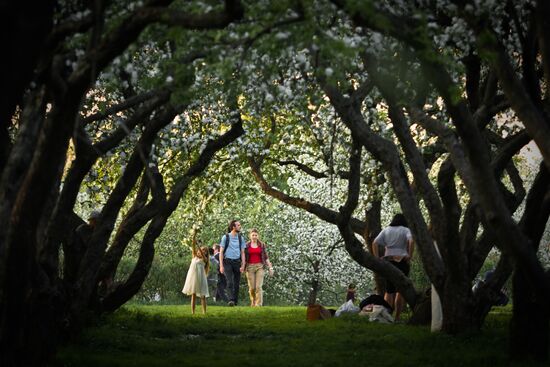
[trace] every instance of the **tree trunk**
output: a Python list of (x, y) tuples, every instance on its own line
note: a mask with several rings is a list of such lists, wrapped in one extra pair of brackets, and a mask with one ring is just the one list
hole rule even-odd
[(513, 314), (510, 326), (510, 352), (512, 360), (519, 361), (525, 361), (526, 358), (532, 358), (538, 361), (547, 361), (549, 357), (548, 349), (549, 341), (550, 311), (544, 301), (537, 297), (536, 293), (531, 286), (524, 272), (516, 268), (513, 277)]
[[(546, 297), (536, 290), (537, 284), (535, 279), (529, 276), (527, 269), (516, 264), (513, 279), (513, 315), (510, 326), (511, 358), (515, 360), (523, 360), (527, 357), (540, 361), (547, 361), (549, 357), (550, 308), (547, 294)], [(520, 222), (523, 232), (530, 238), (533, 249), (537, 251), (543, 235), (550, 212), (550, 172), (542, 162), (538, 173), (527, 197), (524, 214)], [(550, 283), (550, 274), (546, 271), (546, 282)]]
[(320, 262), (321, 261), (317, 260), (312, 264), (313, 266), (313, 279), (311, 283), (311, 287), (310, 291), (308, 295), (308, 305), (312, 305), (316, 303), (318, 293), (320, 288), (319, 279), (319, 266)]
[(4, 66), (0, 72), (2, 95), (0, 102), (0, 172), (8, 158), (9, 150), (3, 150), (10, 146), (7, 126), (11, 124), (11, 119), (17, 107), (21, 103), (25, 90), (32, 79), (34, 70), (38, 61), (47, 37), (53, 25), (53, 15), (56, 2), (51, 0), (46, 0), (37, 2), (24, 0), (22, 1), (3, 1), (1, 7), (1, 19), (3, 38), (3, 58)]
[(503, 254), (500, 259), (498, 264), (491, 277), (483, 281), (477, 288), (474, 293), (474, 301), (473, 316), (480, 329), (486, 317), (493, 305), (497, 304), (501, 298), (501, 290), (505, 283), (509, 278), (513, 271), (513, 267), (509, 256)]
[[(38, 265), (37, 256), (40, 243), (36, 232), (48, 201), (49, 194), (55, 186), (59, 166), (63, 164), (72, 124), (61, 124), (61, 121), (70, 121), (76, 113), (72, 104), (61, 113), (59, 106), (45, 125), (29, 170), (17, 196), (10, 219), (10, 227), (6, 241), (7, 256), (5, 274), (2, 280), (1, 331), (0, 337), (1, 351), (8, 363), (15, 363), (22, 358), (27, 358), (28, 365), (36, 365), (41, 359), (50, 355), (56, 342), (55, 332), (48, 336), (37, 331), (34, 322), (48, 324), (53, 318), (54, 307), (41, 304), (38, 300), (48, 297), (49, 289), (48, 282)], [(55, 298), (55, 293), (49, 293)]]
[[(373, 200), (371, 203), (371, 209), (366, 210), (365, 217), (365, 231), (363, 236), (367, 245), (368, 249), (371, 254), (374, 252), (372, 248), (374, 240), (381, 230), (381, 200)], [(383, 296), (385, 292), (385, 281), (383, 277), (378, 274), (379, 273), (374, 272), (374, 280), (376, 289), (376, 293)], [(382, 246), (379, 246), (379, 253), (382, 254), (384, 250)]]
[(147, 230), (141, 245), (140, 251), (137, 263), (132, 273), (125, 282), (118, 287), (103, 300), (101, 304), (102, 311), (113, 312), (132, 298), (140, 289), (148, 274), (153, 261), (155, 251), (154, 246), (154, 242), (161, 233), (171, 212), (161, 214), (154, 218)]
[(468, 283), (460, 282), (452, 283), (447, 280), (444, 290), (440, 294), (443, 316), (442, 331), (448, 334), (455, 335), (461, 333), (478, 329), (472, 314), (472, 293)]

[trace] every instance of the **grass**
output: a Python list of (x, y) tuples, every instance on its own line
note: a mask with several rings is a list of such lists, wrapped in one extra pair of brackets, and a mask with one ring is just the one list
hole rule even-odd
[(98, 326), (88, 329), (74, 342), (61, 348), (54, 362), (54, 366), (195, 366), (357, 366), (507, 366), (507, 340), (506, 333), (510, 312), (507, 308), (491, 314), (483, 331), (479, 333), (457, 337), (430, 333), (429, 327), (414, 327), (401, 324), (389, 325), (371, 323), (365, 318), (354, 315), (322, 321), (312, 322), (305, 321), (305, 307), (265, 307), (261, 308), (209, 306), (207, 315), (190, 315), (189, 305), (181, 306), (128, 306), (102, 319)]

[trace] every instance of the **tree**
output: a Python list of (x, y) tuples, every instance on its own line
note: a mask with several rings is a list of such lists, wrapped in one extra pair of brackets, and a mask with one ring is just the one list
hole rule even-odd
[[(193, 79), (186, 75), (157, 75), (157, 89), (146, 90), (147, 82), (137, 86), (139, 75), (131, 68), (117, 68), (117, 57), (127, 52), (131, 54), (139, 36), (150, 37), (151, 44), (144, 52), (155, 53), (155, 29), (147, 26), (155, 24), (194, 31), (223, 28), (243, 15), (241, 3), (227, 0), (224, 7), (203, 11), (194, 4), (171, 7), (173, 1), (151, 1), (142, 6), (124, 2), (106, 3), (100, 1), (88, 3), (67, 1), (59, 4), (60, 8), (40, 15), (51, 28), (36, 53), (28, 54), (32, 59), (19, 70), (23, 75), (14, 81), (13, 97), (2, 111), (2, 139), (8, 143), (2, 147), (0, 194), (1, 200), (0, 217), (6, 225), (0, 231), (0, 346), (3, 365), (41, 365), (50, 357), (60, 339), (81, 329), (89, 313), (114, 310), (136, 293), (148, 273), (154, 255), (154, 243), (191, 182), (205, 170), (215, 153), (235, 140), (243, 131), (234, 96), (227, 93), (222, 103), (225, 107), (224, 122), (211, 125), (198, 135), (201, 141), (183, 158), (184, 168), (172, 181), (166, 181), (155, 155), (154, 143), (169, 135), (168, 125), (190, 105), (190, 99), (181, 97), (191, 92)], [(108, 159), (114, 150), (125, 166), (113, 179), (95, 226), (78, 231), (79, 237), (73, 236), (77, 227), (86, 228), (74, 209), (77, 196), (85, 178), (99, 159)], [(119, 254), (135, 234), (145, 226), (138, 261), (130, 276), (121, 284), (102, 292), (98, 286), (108, 279), (119, 263)], [(111, 91), (103, 80), (114, 69), (120, 77), (113, 80)], [(195, 54), (179, 60), (191, 70)], [(65, 266), (59, 267), (61, 248)], [(125, 215), (120, 214), (126, 202), (129, 207)]]
[[(397, 0), (381, 2), (344, 0), (307, 2), (260, 2), (248, 5), (247, 21), (232, 23), (244, 16), (240, 2), (227, 0), (223, 8), (198, 2), (150, 1), (144, 5), (131, 2), (83, 2), (67, 0), (57, 6), (45, 1), (42, 13), (28, 15), (42, 32), (15, 76), (5, 84), (14, 94), (2, 101), (0, 135), (0, 219), (9, 224), (0, 229), (0, 343), (5, 365), (15, 365), (20, 357), (29, 366), (47, 358), (60, 336), (81, 328), (88, 313), (114, 310), (136, 293), (150, 270), (156, 239), (194, 180), (207, 169), (217, 151), (224, 150), (212, 168), (218, 177), (189, 199), (188, 219), (202, 220), (215, 190), (228, 181), (225, 168), (246, 161), (261, 190), (282, 202), (307, 211), (338, 228), (348, 254), (359, 264), (393, 281), (412, 307), (419, 296), (411, 281), (387, 263), (370, 255), (370, 246), (390, 208), (400, 207), (411, 225), (425, 271), (443, 299), (444, 331), (453, 334), (481, 327), (493, 295), (514, 270), (514, 313), (511, 336), (516, 358), (528, 353), (540, 359), (547, 359), (550, 277), (537, 256), (549, 214), (549, 151), (547, 17), (550, 7), (543, 1), (506, 2), (493, 8), (479, 2), (449, 0), (404, 2)], [(532, 139), (541, 151), (542, 163), (528, 193), (518, 169), (518, 151)], [(471, 284), (492, 247), (497, 245), (502, 254), (494, 277), (473, 295)], [(141, 237), (137, 265), (121, 283), (111, 283), (130, 239)], [(87, 227), (79, 215), (85, 200), (104, 204), (95, 227)], [(314, 177), (306, 182), (328, 188), (328, 196), (288, 185), (289, 177)], [(10, 47), (25, 39), (25, 32), (19, 33)], [(29, 28), (28, 24), (9, 21), (7, 25)], [(12, 5), (18, 20), (25, 11)], [(14, 52), (7, 57), (13, 63), (20, 53)]]
[[(414, 9), (404, 6), (392, 14), (369, 3), (362, 7), (357, 7), (350, 2), (333, 1), (348, 12), (355, 24), (391, 36), (410, 48), (420, 70), (444, 101), (446, 110), (455, 128), (463, 153), (448, 147), (455, 168), (464, 181), (473, 199), (482, 209), (481, 220), (486, 231), (492, 232), (496, 242), (513, 260), (515, 268), (515, 291), (520, 291), (515, 298), (515, 317), (522, 318), (520, 322), (512, 321), (513, 349), (517, 358), (529, 353), (539, 359), (548, 359), (548, 312), (543, 311), (535, 316), (536, 320), (527, 321), (522, 303), (529, 298), (537, 300), (527, 308), (549, 310), (546, 301), (550, 284), (536, 256), (540, 236), (549, 215), (548, 204), (543, 198), (548, 188), (546, 178), (548, 166), (548, 139), (542, 137), (550, 131), (540, 88), (541, 82), (533, 72), (539, 65), (544, 69), (546, 64), (544, 26), (539, 14), (547, 14), (547, 6), (539, 1), (534, 9), (528, 1), (514, 6), (501, 5), (496, 11), (483, 5), (466, 2), (449, 2), (447, 8), (432, 4), (420, 8), (430, 18), (428, 22), (409, 16)], [(487, 89), (483, 90), (479, 86), (491, 85), (491, 78), (497, 80), (503, 91), (505, 100), (525, 127), (523, 134), (534, 140), (542, 154), (544, 162), (540, 169), (540, 174), (528, 194), (526, 210), (520, 224), (514, 221), (498, 182), (499, 172), (491, 168), (491, 158), (482, 134), (491, 117), (487, 112), (496, 102), (487, 104)], [(466, 43), (461, 62), (465, 71), (457, 84), (449, 64), (443, 58), (432, 38), (428, 27), (433, 24), (438, 29), (448, 29), (459, 25), (465, 27)], [(386, 92), (380, 83), (376, 83), (388, 103), (394, 126), (398, 123), (403, 102)], [(431, 127), (442, 129), (435, 133), (442, 139), (450, 134), (439, 124)], [(544, 325), (529, 335), (525, 325)], [(430, 277), (438, 288), (437, 276), (427, 267)], [(514, 25), (494, 28), (492, 24), (505, 25), (511, 18)], [(408, 162), (414, 172), (412, 153)], [(504, 46), (502, 40), (515, 39)], [(421, 172), (417, 170), (415, 176), (416, 181)], [(438, 228), (434, 229), (439, 243)], [(500, 161), (506, 165), (510, 158)], [(466, 81), (465, 87), (460, 85), (460, 81)], [(446, 262), (446, 268), (451, 269), (451, 264)], [(449, 26), (451, 17), (455, 22)], [(463, 163), (458, 159), (463, 154)], [(540, 52), (541, 58), (534, 57)], [(462, 89), (467, 93), (463, 98)], [(408, 100), (405, 105), (412, 105)]]
[[(313, 42), (286, 34), (285, 38), (297, 42), (294, 50), (284, 49), (280, 56), (287, 68), (272, 85), (279, 85), (282, 94), (280, 111), (296, 111), (296, 119), (305, 118), (307, 113), (293, 97), (306, 91), (313, 95), (311, 79), (314, 75), (351, 137), (369, 153), (366, 159), (374, 159), (380, 162), (415, 235), (426, 271), (443, 298), (444, 330), (451, 333), (480, 328), (488, 308), (487, 288), (472, 296), (471, 284), (492, 246), (497, 245), (504, 253), (490, 288), (498, 290), (514, 266), (516, 275), (526, 274), (514, 289), (535, 285), (528, 293), (538, 300), (532, 306), (540, 310), (547, 310), (548, 278), (537, 257), (536, 250), (549, 215), (546, 194), (548, 189), (546, 160), (527, 196), (513, 158), (532, 138), (543, 153), (549, 140), (540, 138), (546, 130), (538, 116), (545, 116), (541, 90), (524, 93), (510, 60), (517, 61), (517, 68), (535, 89), (545, 84), (543, 80), (535, 80), (534, 70), (545, 65), (543, 58), (537, 58), (536, 37), (536, 18), (528, 1), (513, 8), (503, 5), (487, 21), (489, 10), (484, 5), (446, 2), (420, 4), (395, 1), (376, 6), (369, 2), (333, 1), (337, 8), (305, 9), (310, 21), (304, 32)], [(262, 189), (277, 199), (311, 212), (328, 221), (339, 225), (348, 248), (363, 248), (355, 236), (358, 222), (351, 217), (357, 201), (357, 186), (350, 184), (349, 205), (339, 212), (328, 210), (307, 200), (286, 194), (268, 183), (260, 169), (267, 158), (250, 159), (251, 166)], [(522, 325), (542, 325), (530, 347), (521, 349), (545, 359), (548, 335), (546, 311), (541, 311), (537, 318)], [(426, 154), (418, 135), (434, 139), (433, 153), (445, 153), (442, 158), (435, 154)], [(517, 224), (511, 215), (525, 199), (527, 205), (521, 221)], [(380, 262), (366, 256), (362, 263), (381, 272)], [(271, 140), (264, 146), (272, 153), (279, 138), (273, 129)], [(312, 102), (315, 109), (323, 99), (322, 95), (302, 102)], [(498, 36), (489, 30), (489, 24), (498, 24)], [(424, 220), (422, 209), (425, 205), (430, 220)], [(439, 245), (441, 258), (436, 254), (434, 239)], [(414, 303), (415, 293), (409, 293), (408, 302)], [(506, 49), (498, 40), (509, 40)], [(542, 135), (537, 135), (535, 126), (541, 127)], [(432, 167), (438, 171), (433, 175), (427, 174)], [(304, 169), (303, 163), (299, 161), (293, 165)], [(510, 23), (508, 19), (514, 19), (513, 27), (503, 26)], [(522, 332), (522, 342), (530, 339)], [(406, 284), (400, 283), (399, 289), (406, 290)], [(510, 82), (514, 87), (498, 86)], [(276, 58), (274, 64), (283, 63)]]
[[(271, 252), (276, 273), (275, 287), (293, 303), (306, 304), (313, 304), (319, 302), (323, 304), (338, 305), (344, 302), (344, 291), (350, 283), (354, 283), (363, 293), (372, 289), (372, 275), (362, 266), (349, 257), (345, 250), (343, 242), (336, 227), (300, 210), (290, 207), (284, 217), (284, 223), (285, 235)], [(309, 188), (315, 190), (311, 193), (317, 197), (329, 197), (329, 185), (319, 187), (317, 183), (307, 183), (310, 178), (305, 175), (297, 174), (289, 180), (290, 187), (299, 188), (302, 193)]]

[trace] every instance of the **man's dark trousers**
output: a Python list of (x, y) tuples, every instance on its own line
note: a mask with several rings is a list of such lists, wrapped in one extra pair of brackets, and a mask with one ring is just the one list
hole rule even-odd
[(241, 272), (240, 274), (241, 259), (232, 259), (224, 258), (223, 261), (228, 293), (229, 302), (234, 302), (236, 306), (237, 302), (238, 304), (238, 299), (240, 282)]
[(225, 275), (221, 273), (218, 273), (217, 283), (216, 290), (216, 296), (215, 294), (216, 301), (220, 301), (227, 302), (228, 298), (226, 294), (226, 289), (227, 283)]

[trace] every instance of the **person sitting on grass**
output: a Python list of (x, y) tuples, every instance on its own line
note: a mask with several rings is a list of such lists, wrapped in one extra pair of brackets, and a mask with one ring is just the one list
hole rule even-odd
[(186, 278), (182, 293), (191, 296), (191, 306), (192, 314), (195, 314), (196, 296), (200, 297), (203, 314), (206, 314), (206, 297), (209, 297), (207, 274), (209, 271), (210, 264), (208, 247), (204, 246), (197, 248), (196, 231), (193, 235), (192, 246), (192, 258)]

